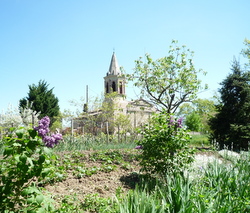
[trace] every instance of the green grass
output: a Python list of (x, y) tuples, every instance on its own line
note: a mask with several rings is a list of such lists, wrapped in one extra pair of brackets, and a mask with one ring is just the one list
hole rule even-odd
[[(127, 137), (125, 140), (124, 138), (120, 141), (118, 141), (118, 137), (114, 137), (110, 136), (109, 138), (105, 135), (96, 136), (88, 135), (81, 136), (81, 135), (73, 137), (69, 135), (67, 135), (62, 138), (64, 138), (63, 142), (62, 142), (53, 149), (57, 152), (60, 151), (67, 151), (88, 150), (95, 150), (116, 149), (130, 149), (135, 147), (136, 145), (135, 140), (138, 139), (134, 136)], [(208, 147), (210, 146), (207, 135), (192, 135), (190, 146), (194, 146), (201, 147), (203, 146)], [(0, 142), (0, 154), (4, 153), (3, 152), (3, 149), (1, 141)]]
[(134, 142), (135, 138), (131, 136), (132, 137), (127, 137), (125, 141), (123, 138), (122, 143), (120, 140), (119, 142), (117, 137), (111, 137), (110, 135), (109, 139), (106, 135), (95, 136), (89, 135), (86, 135), (82, 136), (78, 136), (74, 137), (68, 136), (64, 136), (64, 141), (57, 145), (54, 149), (56, 152), (61, 151), (66, 151), (87, 150), (95, 150), (116, 149), (128, 149), (135, 148), (136, 144)]
[[(81, 135), (73, 137), (69, 135), (63, 137), (64, 139), (65, 140), (55, 147), (55, 151), (66, 151), (87, 150), (95, 150), (116, 149), (130, 149), (135, 147), (136, 143), (135, 142), (137, 138), (134, 136), (129, 136), (125, 139), (123, 138), (119, 141), (117, 136), (108, 136), (103, 134), (98, 136), (88, 135)], [(208, 135), (201, 134), (203, 135), (191, 135), (191, 140), (189, 145), (191, 146), (200, 147), (210, 147), (211, 145), (208, 139)]]
[(190, 146), (204, 147), (208, 147), (211, 146), (211, 145), (208, 139), (208, 135), (202, 134), (200, 135), (191, 135), (192, 137), (191, 136)]

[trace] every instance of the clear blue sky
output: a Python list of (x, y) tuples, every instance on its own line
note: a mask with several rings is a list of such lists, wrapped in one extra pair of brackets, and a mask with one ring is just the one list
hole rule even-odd
[[(230, 73), (230, 63), (234, 56), (239, 57), (239, 53), (244, 47), (243, 42), (245, 38), (250, 39), (250, 0), (212, 0), (208, 1), (194, 0), (178, 0), (174, 1), (164, 0), (128, 0), (124, 1), (114, 0), (94, 0), (90, 1), (80, 0), (0, 0), (0, 111), (7, 108), (9, 103), (17, 107), (19, 100), (28, 94), (28, 85), (37, 84), (40, 79), (48, 82), (50, 88), (54, 87), (54, 94), (58, 97), (61, 110), (71, 108), (68, 100), (78, 100), (85, 95), (87, 84), (89, 88), (89, 97), (99, 96), (103, 91), (103, 78), (108, 70), (114, 48), (120, 66), (123, 66), (127, 73), (131, 73), (134, 66), (134, 61), (148, 52), (155, 59), (166, 56), (172, 39), (178, 40), (180, 45), (184, 44), (196, 53), (194, 59), (196, 68), (201, 68), (207, 72), (207, 76), (201, 79), (210, 86), (210, 91), (202, 94), (202, 98), (209, 98), (219, 87), (219, 83)], [(127, 88), (129, 98), (134, 98), (133, 88)]]

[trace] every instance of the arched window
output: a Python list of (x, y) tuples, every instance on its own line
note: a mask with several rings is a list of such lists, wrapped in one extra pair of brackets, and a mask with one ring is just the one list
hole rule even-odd
[(122, 82), (119, 82), (120, 86), (119, 84), (119, 94), (123, 94), (123, 91)]
[(112, 83), (112, 87), (114, 93), (116, 90), (116, 85), (114, 81)]
[(109, 93), (109, 86), (107, 81), (106, 86), (106, 93)]

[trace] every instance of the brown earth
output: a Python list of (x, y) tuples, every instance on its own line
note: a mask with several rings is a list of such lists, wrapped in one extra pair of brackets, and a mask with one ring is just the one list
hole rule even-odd
[[(122, 163), (116, 163), (110, 165), (115, 165), (114, 171), (108, 171), (98, 170), (97, 173), (90, 176), (77, 177), (75, 173), (75, 169), (68, 169), (66, 179), (60, 182), (56, 182), (50, 185), (46, 185), (45, 188), (47, 190), (51, 193), (53, 198), (59, 201), (66, 196), (75, 196), (81, 200), (88, 194), (96, 194), (100, 197), (113, 197), (118, 192), (123, 193), (134, 187), (135, 184), (138, 180), (138, 175), (140, 168), (136, 159), (136, 154), (137, 150), (133, 150), (128, 153), (126, 152), (123, 153), (123, 159)], [(93, 161), (90, 156), (97, 151), (82, 151), (77, 154), (83, 155), (85, 157), (79, 157), (80, 161), (77, 164), (77, 166), (81, 165), (86, 168), (101, 168), (105, 165), (108, 166), (105, 161), (99, 160)], [(58, 153), (61, 159), (61, 160), (70, 153), (63, 152), (65, 153)]]

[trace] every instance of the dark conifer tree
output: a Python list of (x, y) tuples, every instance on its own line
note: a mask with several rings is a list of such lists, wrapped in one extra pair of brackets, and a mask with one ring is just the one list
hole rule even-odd
[(59, 103), (58, 99), (53, 93), (53, 87), (52, 89), (48, 89), (49, 84), (48, 86), (47, 82), (40, 80), (38, 84), (38, 85), (33, 84), (29, 85), (29, 89), (28, 96), (24, 98), (19, 101), (19, 108), (23, 108), (23, 107), (27, 106), (27, 103), (32, 103), (34, 104), (30, 107), (37, 112), (41, 112), (40, 113), (39, 119), (45, 116), (49, 116), (51, 120), (51, 125), (53, 124), (56, 118), (59, 114), (60, 109), (59, 108)]
[(221, 95), (221, 102), (217, 106), (217, 113), (214, 117), (210, 119), (210, 125), (212, 132), (212, 136), (211, 138), (216, 140), (219, 144), (219, 148), (222, 149), (226, 146), (228, 149), (232, 149), (236, 151), (243, 150), (248, 150), (248, 145), (250, 141), (250, 72), (243, 72), (238, 62), (234, 60), (231, 68), (232, 72), (221, 84), (221, 88), (219, 91)]

